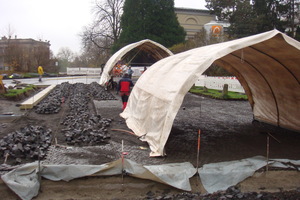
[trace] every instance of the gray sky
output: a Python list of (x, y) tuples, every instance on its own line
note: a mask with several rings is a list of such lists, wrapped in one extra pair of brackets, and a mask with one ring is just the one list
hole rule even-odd
[[(17, 35), (18, 38), (31, 38), (37, 40), (50, 40), (50, 48), (53, 52), (55, 56), (61, 47), (68, 47), (74, 52), (80, 52), (80, 39), (79, 35), (82, 31), (83, 27), (91, 23), (93, 18), (91, 9), (93, 0), (0, 0), (0, 37), (9, 35), (9, 28), (13, 36)], [(205, 0), (175, 0), (175, 7), (179, 7), (201, 9), (205, 9)]]

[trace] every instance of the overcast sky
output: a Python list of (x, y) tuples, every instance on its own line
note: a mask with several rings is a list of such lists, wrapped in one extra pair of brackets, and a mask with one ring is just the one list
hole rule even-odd
[[(68, 47), (74, 52), (80, 52), (80, 39), (79, 35), (82, 31), (83, 27), (91, 23), (93, 19), (92, 8), (94, 0), (0, 0), (0, 36), (7, 36), (10, 28), (14, 38), (16, 34), (18, 38), (30, 38), (38, 40), (40, 39), (44, 41), (46, 40), (50, 41), (50, 48), (53, 52), (55, 56), (61, 47)], [(205, 0), (175, 0), (175, 7), (179, 7), (201, 9), (205, 9)]]

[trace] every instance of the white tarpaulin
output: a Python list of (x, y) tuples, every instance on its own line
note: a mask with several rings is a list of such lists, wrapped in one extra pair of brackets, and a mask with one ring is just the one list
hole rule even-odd
[[(147, 166), (143, 166), (127, 159), (124, 160), (124, 164), (122, 167), (122, 161), (120, 158), (119, 160), (101, 165), (41, 165), (40, 168), (41, 169), (40, 176), (47, 179), (55, 181), (61, 181), (59, 180), (69, 181), (73, 179), (88, 176), (108, 176), (121, 174), (123, 168), (129, 176), (156, 181), (182, 190), (191, 191), (189, 179), (196, 174), (196, 168), (189, 162)], [(262, 156), (255, 156), (255, 157), (234, 161), (207, 164), (198, 170), (201, 182), (208, 193), (212, 193), (220, 190), (224, 190), (239, 183), (254, 174), (256, 170), (266, 166), (267, 162), (266, 158)], [(38, 195), (40, 184), (38, 174), (38, 162), (36, 162), (27, 164), (1, 176), (2, 180), (6, 183), (8, 187), (18, 195), (22, 200), (29, 200)], [(269, 161), (269, 165), (280, 168), (292, 168), (299, 171), (300, 160), (273, 159)]]
[(130, 51), (136, 48), (139, 51), (144, 51), (151, 55), (154, 59), (158, 61), (159, 60), (174, 54), (171, 51), (162, 45), (158, 43), (148, 39), (144, 40), (130, 44), (124, 47), (119, 50), (108, 60), (103, 69), (103, 71), (101, 75), (99, 85), (103, 85), (109, 80), (111, 76), (110, 73), (118, 61), (122, 60), (127, 56)]
[(273, 30), (268, 32), (236, 40), (202, 47), (194, 49), (162, 59), (154, 64), (139, 78), (132, 91), (126, 108), (121, 115), (126, 121), (127, 125), (136, 135), (141, 136), (143, 140), (148, 142), (151, 152), (150, 156), (160, 156), (164, 155), (164, 148), (170, 133), (173, 122), (186, 94), (202, 73), (214, 63), (226, 69), (238, 78), (246, 93), (253, 110), (254, 118), (274, 125), (295, 130), (300, 130), (300, 53), (300, 43), (277, 30)]
[[(240, 160), (224, 162), (208, 164), (205, 165), (201, 168), (198, 171), (201, 181), (204, 187), (208, 193), (211, 193), (228, 189), (231, 186), (233, 186), (241, 182), (251, 176), (259, 169), (267, 165), (267, 161), (265, 157), (261, 156), (256, 156), (254, 157)], [(300, 162), (296, 160), (280, 159), (271, 159), (268, 164), (273, 167), (284, 168), (292, 168), (298, 171), (300, 167), (294, 167), (300, 164)]]
[(198, 170), (200, 177), (202, 183), (205, 189), (210, 193), (215, 192), (219, 190), (226, 190), (231, 186), (235, 185), (244, 180), (255, 173), (255, 171), (261, 168), (267, 164), (266, 158), (261, 156), (235, 161), (223, 162), (219, 163), (207, 164)]
[[(122, 173), (122, 169), (124, 169), (128, 175), (139, 178), (151, 180), (172, 186), (182, 190), (191, 191), (189, 180), (196, 172), (196, 170), (191, 163), (187, 162), (181, 163), (176, 163), (160, 165), (144, 166), (127, 159), (124, 159), (124, 163), (122, 166), (122, 161), (120, 158), (119, 160), (109, 163), (101, 165), (41, 165), (40, 170), (41, 168), (40, 176), (53, 181), (61, 181), (59, 180), (69, 181), (73, 179), (91, 175), (96, 176), (102, 176), (117, 175)], [(38, 195), (40, 184), (38, 180), (38, 162), (27, 164), (8, 173), (2, 176), (1, 177), (11, 190), (15, 192), (22, 200), (29, 200)]]

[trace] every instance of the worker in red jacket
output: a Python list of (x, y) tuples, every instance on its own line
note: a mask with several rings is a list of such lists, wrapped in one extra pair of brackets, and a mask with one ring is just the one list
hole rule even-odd
[(122, 79), (119, 80), (118, 86), (118, 90), (120, 93), (120, 94), (122, 101), (123, 105), (122, 109), (124, 110), (126, 108), (128, 99), (130, 94), (131, 89), (134, 85), (131, 79), (130, 79), (128, 74), (126, 73), (125, 73), (122, 78)]

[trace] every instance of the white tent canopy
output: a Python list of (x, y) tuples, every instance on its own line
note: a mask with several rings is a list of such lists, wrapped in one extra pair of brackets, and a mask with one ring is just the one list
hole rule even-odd
[(236, 76), (244, 88), (247, 95), (253, 111), (254, 119), (282, 127), (299, 131), (300, 125), (300, 43), (277, 30), (267, 32), (240, 39), (193, 49), (188, 51), (165, 58), (155, 63), (140, 77), (132, 91), (126, 108), (121, 115), (126, 121), (128, 127), (133, 130), (136, 135), (143, 136), (144, 140), (148, 142), (152, 152), (149, 156), (159, 156), (164, 155), (164, 147), (170, 133), (174, 119), (181, 105), (185, 95), (201, 74), (214, 63), (226, 69)]
[(115, 65), (116, 65), (118, 61), (123, 59), (127, 56), (129, 56), (129, 52), (134, 49), (138, 49), (138, 51), (144, 51), (150, 54), (154, 57), (154, 59), (158, 61), (159, 60), (174, 54), (172, 52), (162, 45), (151, 40), (147, 39), (131, 44), (130, 44), (122, 48), (118, 51), (108, 60), (103, 69), (99, 84), (103, 85), (111, 78), (110, 73)]

